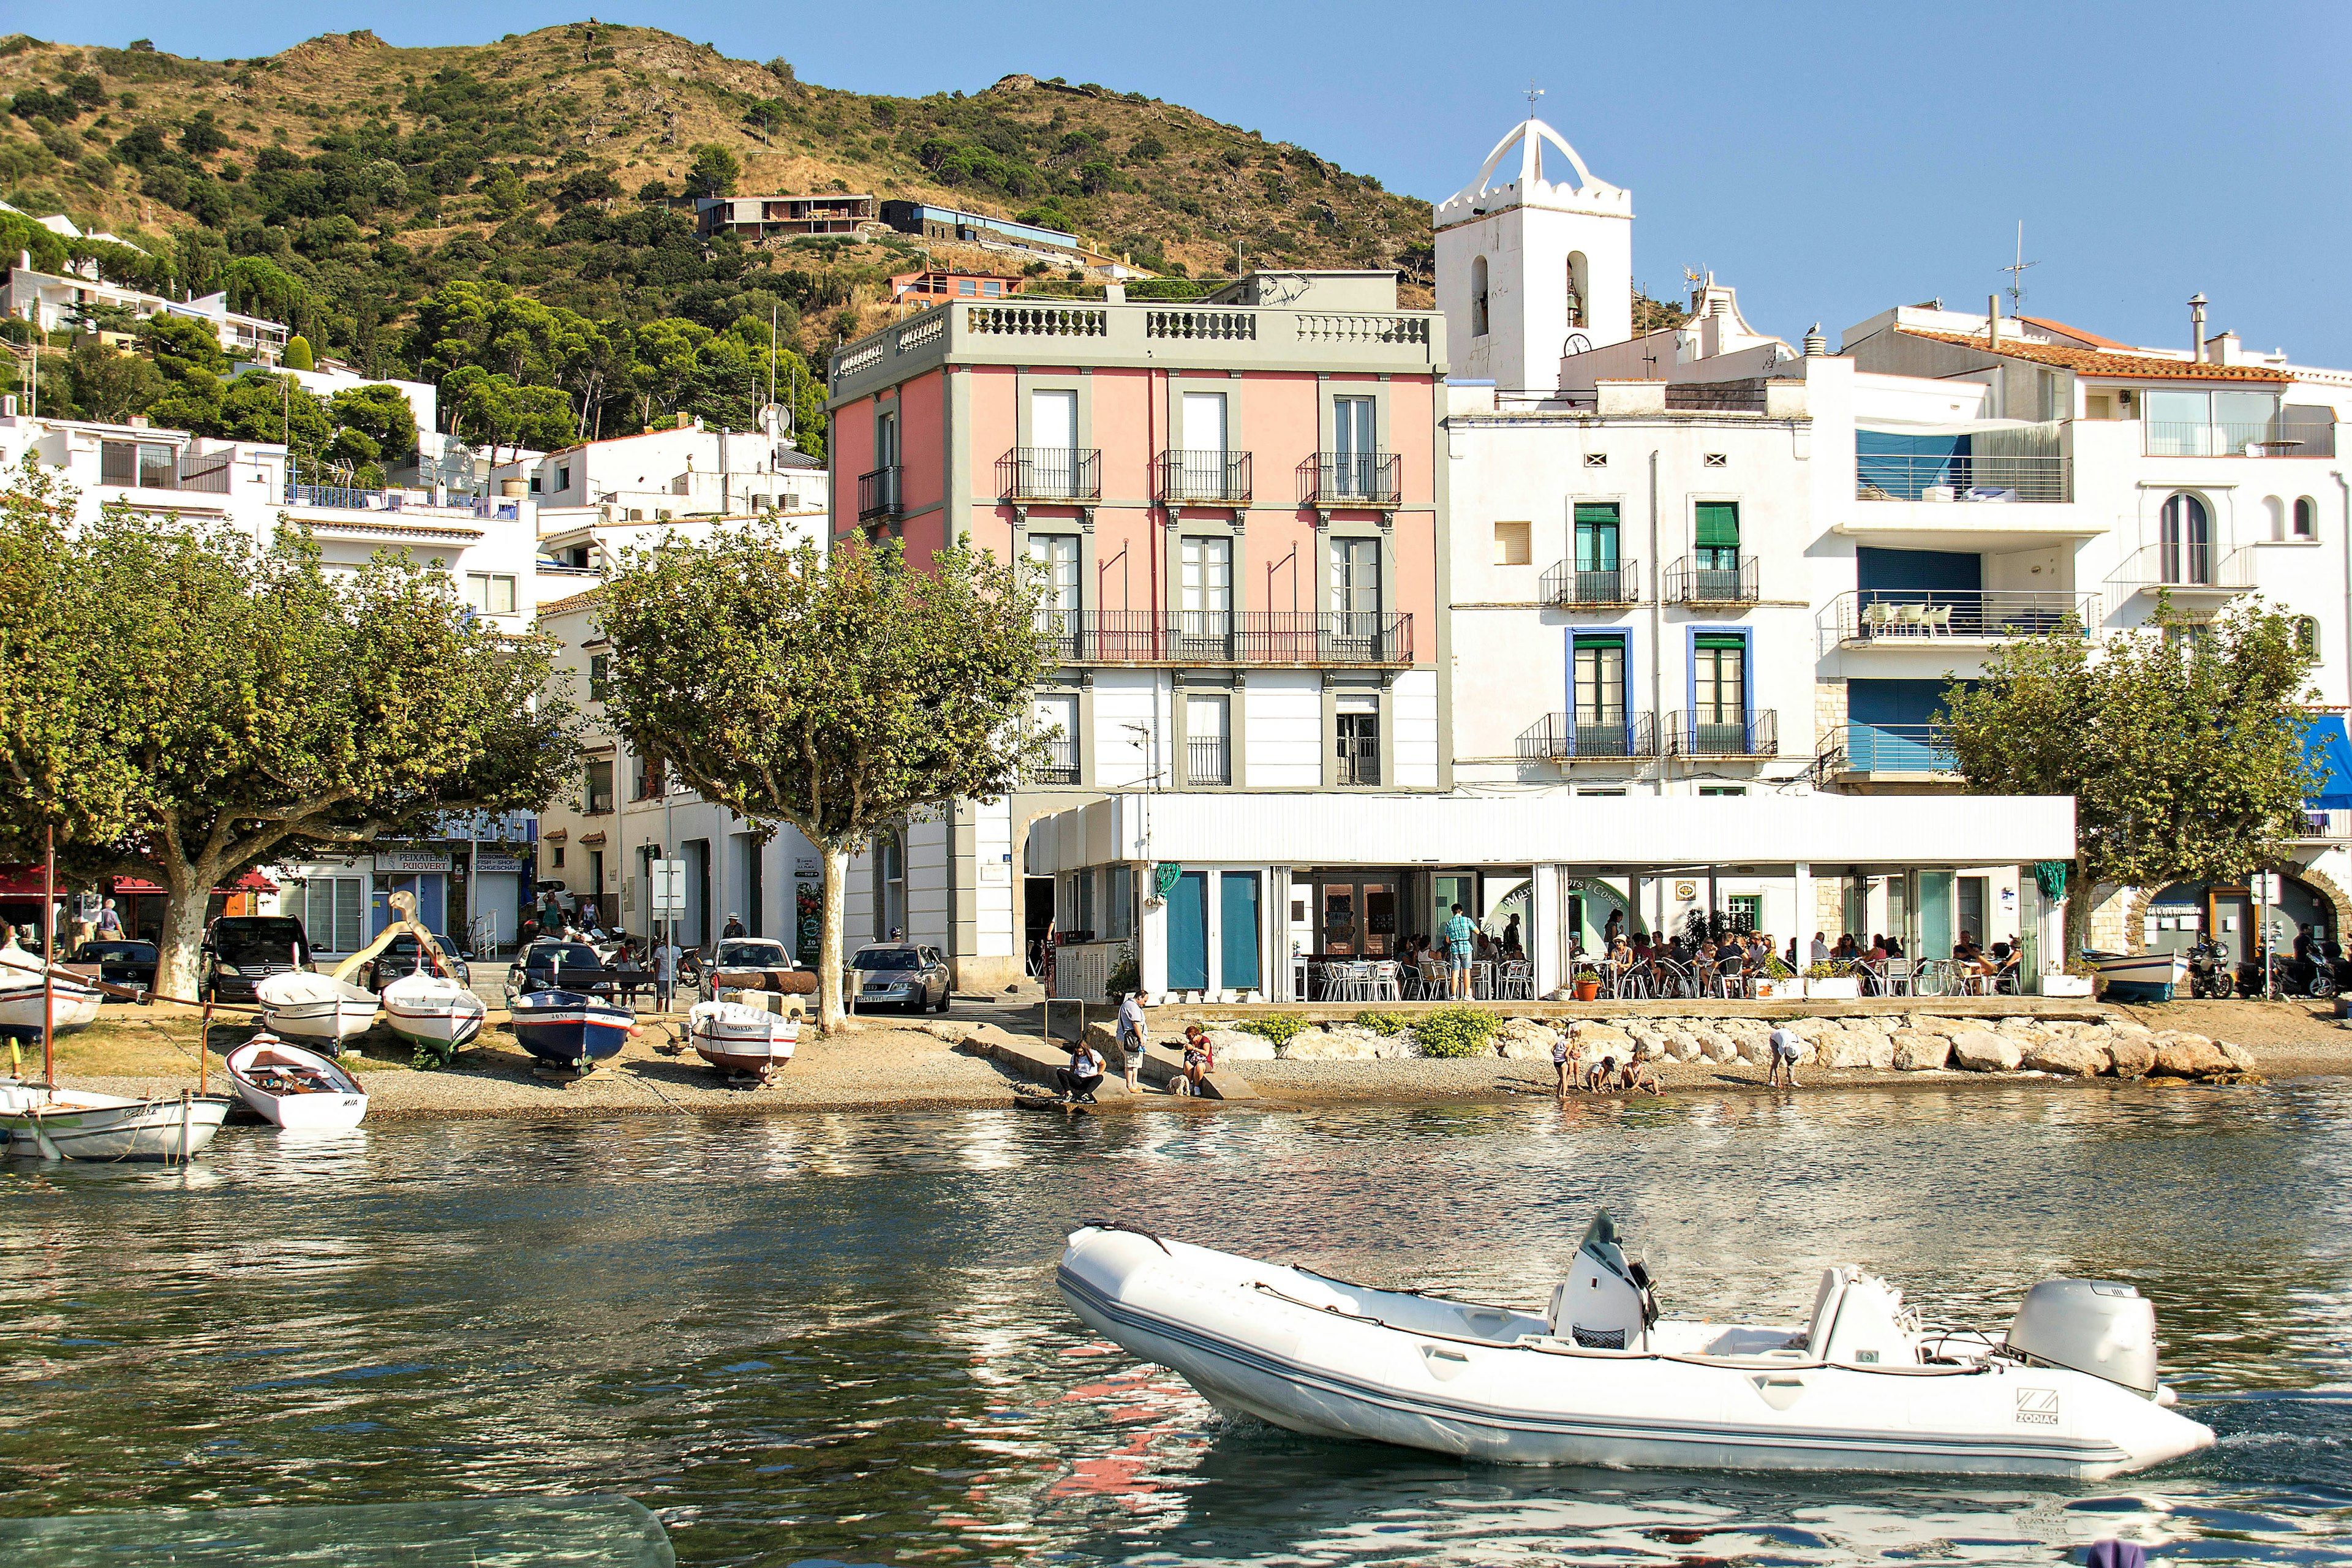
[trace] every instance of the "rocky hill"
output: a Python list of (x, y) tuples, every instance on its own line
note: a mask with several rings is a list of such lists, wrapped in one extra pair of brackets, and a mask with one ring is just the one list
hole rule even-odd
[(659, 31), (586, 21), (467, 47), (394, 48), (366, 32), (320, 37), (263, 59), (181, 59), (138, 42), (122, 48), (0, 39), (0, 198), (36, 216), (58, 211), (136, 245), (151, 259), (109, 258), (102, 266), (143, 268), (149, 284), (194, 294), (226, 286), (239, 305), (288, 315), (318, 351), (383, 367), (415, 369), (416, 345), (403, 332), (421, 300), (451, 280), (495, 282), (592, 319), (639, 323), (676, 315), (713, 329), (776, 313), (792, 342), (813, 353), (875, 323), (886, 274), (920, 264), (911, 242), (698, 240), (667, 201), (698, 173), (745, 195), (845, 190), (940, 202), (1048, 224), (1170, 278), (1221, 276), (1244, 264), (1398, 268), (1414, 303), (1427, 303), (1429, 207), (1314, 154), (1138, 93), (1015, 75), (979, 91), (899, 97), (844, 92), (800, 80), (787, 61), (744, 62)]

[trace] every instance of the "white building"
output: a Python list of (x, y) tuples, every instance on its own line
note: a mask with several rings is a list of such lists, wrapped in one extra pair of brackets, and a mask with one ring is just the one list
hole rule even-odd
[(651, 934), (648, 866), (656, 859), (682, 859), (686, 868), (686, 912), (677, 930), (681, 946), (707, 951), (731, 918), (740, 918), (747, 934), (783, 940), (805, 963), (815, 963), (820, 934), (822, 858), (797, 831), (786, 826), (765, 839), (753, 825), (680, 785), (629, 749), (602, 720), (608, 647), (596, 617), (602, 589), (592, 586), (541, 606), (538, 626), (562, 642), (558, 666), (570, 674), (572, 695), (589, 713), (590, 731), (578, 790), (538, 816), (537, 888), (562, 892), (576, 902), (593, 900), (605, 928)]
[(103, 305), (129, 310), (143, 319), (167, 313), (202, 321), (215, 332), (224, 352), (275, 365), (282, 359), (289, 334), (283, 324), (228, 310), (225, 291), (179, 302), (99, 279), (95, 262), (83, 263), (80, 270), (61, 275), (40, 272), (33, 268), (29, 253), (21, 251), (17, 262), (0, 277), (0, 312), (33, 323), (46, 331), (70, 325), (79, 307)]
[[(534, 625), (538, 595), (536, 506), (528, 499), (445, 501), (424, 490), (360, 490), (288, 483), (286, 448), (281, 445), (218, 441), (150, 426), (39, 418), (0, 413), (0, 465), (13, 469), (29, 450), (78, 493), (78, 520), (88, 521), (110, 503), (155, 519), (226, 524), (266, 544), (282, 518), (309, 530), (329, 572), (356, 573), (375, 552), (388, 550), (444, 567), (468, 606), (503, 631), (520, 637)], [(271, 867), (284, 910), (304, 918), (314, 946), (324, 956), (353, 951), (393, 918), (386, 899), (394, 889), (415, 892), (426, 924), (457, 937), (485, 931), (502, 942), (513, 939), (532, 823), (525, 813), (446, 823), (440, 837), (382, 847), (375, 853)]]
[(800, 451), (785, 431), (781, 410), (771, 405), (759, 430), (735, 431), (706, 426), (698, 417), (680, 415), (675, 426), (579, 445), (500, 465), (494, 472), (493, 491), (502, 497), (527, 497), (576, 522), (581, 509), (593, 509), (606, 523), (656, 522), (670, 519), (822, 511), (828, 506), (829, 486), (825, 465)]

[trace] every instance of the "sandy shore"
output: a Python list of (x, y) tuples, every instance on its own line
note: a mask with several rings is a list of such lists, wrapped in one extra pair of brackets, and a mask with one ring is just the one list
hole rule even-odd
[[(612, 1062), (582, 1080), (539, 1074), (494, 1015), (483, 1045), (440, 1071), (415, 1070), (406, 1047), (380, 1027), (362, 1038), (363, 1058), (352, 1064), (372, 1096), (371, 1119), (597, 1114), (753, 1114), (791, 1110), (950, 1107), (1011, 1107), (1028, 1084), (992, 1060), (957, 1049), (954, 1037), (988, 1023), (1034, 1039), (1036, 1010), (1018, 1005), (960, 1004), (944, 1021), (861, 1017), (851, 1031), (827, 1038), (809, 1033), (790, 1066), (767, 1088), (732, 1088), (691, 1052), (666, 1054), (667, 1031), (652, 1026)], [(1270, 1106), (1376, 1101), (1492, 1100), (1553, 1092), (1549, 1064), (1485, 1057), (1455, 1060), (1258, 1061), (1234, 1065)], [(198, 1017), (191, 1009), (107, 1007), (99, 1024), (59, 1040), (59, 1082), (104, 1092), (172, 1096), (196, 1084)], [(2129, 1010), (2150, 1027), (2195, 1030), (2248, 1047), (2270, 1079), (2352, 1074), (2352, 1031), (2339, 1029), (2324, 1004), (2231, 1002), (2174, 1005)], [(2085, 1081), (2035, 1074), (1811, 1070), (1802, 1079), (1807, 1092), (1861, 1087), (2063, 1085)], [(1667, 1063), (1661, 1073), (1668, 1094), (1765, 1092), (1762, 1069), (1744, 1064)], [(251, 1021), (215, 1018), (208, 1043), (211, 1088), (228, 1093), (219, 1056), (250, 1036)], [(1213, 1103), (1148, 1091), (1132, 1104), (1206, 1111)], [(23, 1063), (27, 1078), (39, 1074), (37, 1049)]]

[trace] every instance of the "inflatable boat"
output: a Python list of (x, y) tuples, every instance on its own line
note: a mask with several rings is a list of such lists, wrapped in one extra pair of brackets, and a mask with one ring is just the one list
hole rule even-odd
[(1606, 1213), (1595, 1218), (1542, 1312), (1365, 1287), (1097, 1222), (1071, 1235), (1056, 1277), (1065, 1300), (1087, 1324), (1139, 1357), (1178, 1372), (1217, 1407), (1307, 1435), (1379, 1441), (1489, 1462), (1648, 1468), (2040, 1476), (2093, 1480), (2147, 1468), (2211, 1445), (2214, 1433), (2172, 1410), (2173, 1394), (2158, 1382), (2153, 1306), (2127, 1284), (2057, 1279), (2034, 1286), (2003, 1336), (1925, 1328), (1892, 1286), (1854, 1268), (1825, 1270), (1803, 1322), (1730, 1323), (1660, 1318), (1643, 1264), (1628, 1259)]

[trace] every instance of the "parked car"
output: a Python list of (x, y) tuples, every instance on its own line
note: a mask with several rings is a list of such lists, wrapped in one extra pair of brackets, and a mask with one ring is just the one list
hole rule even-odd
[(517, 957), (505, 988), (509, 1004), (517, 996), (554, 989), (580, 991), (604, 997), (615, 997), (621, 987), (610, 978), (583, 982), (566, 977), (566, 972), (605, 974), (605, 965), (596, 950), (585, 943), (542, 940), (532, 943)]
[[(150, 942), (129, 940), (105, 940), (85, 942), (72, 953), (69, 964), (97, 967), (99, 979), (112, 984), (153, 989), (159, 966), (159, 949)], [(105, 1001), (120, 1000), (110, 996)]]
[(852, 1007), (897, 1005), (909, 1011), (947, 1011), (951, 990), (947, 963), (935, 948), (912, 944), (875, 944), (860, 950), (850, 962), (849, 1002)]
[[(714, 975), (719, 970), (754, 970), (790, 971), (796, 967), (787, 948), (779, 941), (763, 938), (728, 938), (718, 941), (710, 959), (695, 966), (694, 982), (702, 999), (710, 1001), (714, 994)], [(687, 968), (681, 967), (681, 980), (687, 977)]]
[[(422, 945), (414, 934), (403, 932), (359, 968), (353, 982), (365, 989), (380, 992), (384, 985), (427, 966), (424, 961)], [(441, 945), (441, 955), (451, 978), (462, 986), (470, 986), (470, 966), (450, 951), (445, 938)]]
[(198, 952), (198, 985), (200, 998), (246, 1002), (257, 1000), (255, 987), (267, 975), (310, 967), (312, 953), (300, 921), (289, 916), (224, 916), (214, 921)]

